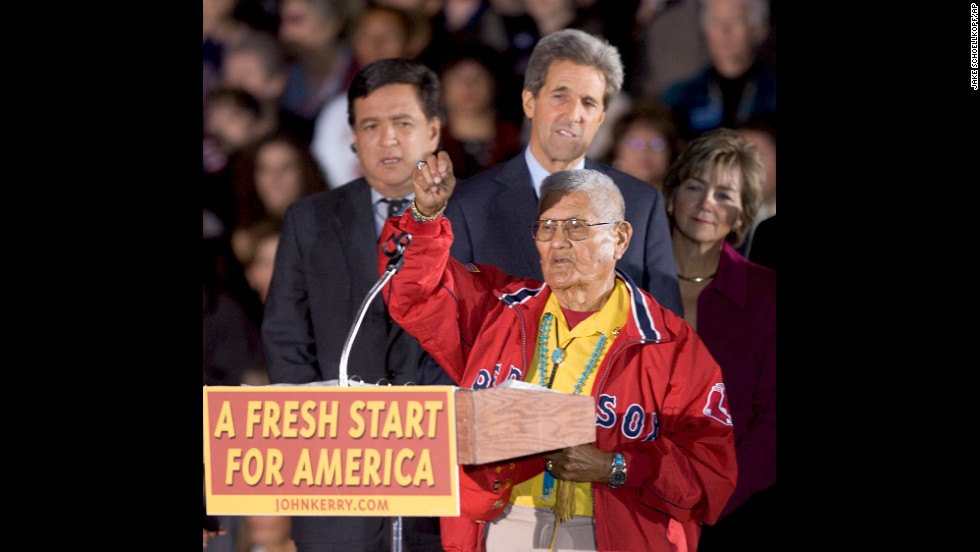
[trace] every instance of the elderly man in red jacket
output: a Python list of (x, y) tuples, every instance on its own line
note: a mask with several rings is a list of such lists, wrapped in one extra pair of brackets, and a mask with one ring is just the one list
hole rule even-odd
[[(688, 323), (661, 305), (615, 266), (629, 245), (633, 227), (624, 218), (624, 202), (618, 187), (604, 173), (587, 169), (559, 171), (544, 179), (538, 213), (526, 239), (535, 239), (545, 282), (509, 277), (491, 265), (461, 264), (449, 255), (453, 239), (451, 223), (442, 214), (456, 184), (448, 154), (429, 155), (413, 174), (416, 195), (409, 212), (387, 220), (381, 242), (400, 231), (413, 234), (402, 268), (381, 290), (394, 321), (410, 332), (461, 388), (484, 389), (514, 378), (567, 394), (590, 394), (596, 401), (596, 442), (502, 463), (460, 468), (462, 517), (442, 519), (442, 539), (445, 550), (505, 550), (549, 548), (584, 550), (696, 550), (702, 523), (714, 523), (735, 488), (737, 471), (733, 433), (721, 370)], [(385, 271), (385, 260), (380, 256), (379, 271)]]

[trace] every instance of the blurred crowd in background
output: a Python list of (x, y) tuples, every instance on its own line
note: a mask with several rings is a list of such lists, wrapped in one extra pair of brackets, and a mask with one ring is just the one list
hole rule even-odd
[[(361, 176), (348, 119), (346, 88), (361, 67), (385, 57), (419, 59), (438, 74), (443, 89), (444, 111), (441, 148), (450, 154), (456, 175), (463, 179), (523, 152), (529, 129), (521, 107), (524, 68), (538, 39), (554, 31), (572, 27), (600, 36), (618, 48), (626, 71), (622, 92), (606, 107), (606, 119), (587, 154), (661, 189), (669, 167), (689, 142), (706, 131), (722, 127), (734, 129), (759, 149), (767, 170), (756, 226), (776, 213), (775, 0), (203, 0), (203, 49), (204, 385), (268, 384), (259, 331), (282, 220), (288, 206), (300, 197), (337, 187)], [(215, 539), (207, 548), (250, 552), (290, 550), (288, 516), (235, 520), (229, 528), (236, 538)], [(752, 231), (738, 251), (747, 257), (752, 244)]]

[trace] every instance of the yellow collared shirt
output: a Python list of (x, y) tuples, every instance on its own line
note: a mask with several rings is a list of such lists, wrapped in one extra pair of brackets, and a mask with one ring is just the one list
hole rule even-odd
[[(551, 389), (568, 394), (572, 394), (597, 346), (601, 335), (606, 335), (606, 344), (595, 362), (595, 368), (586, 378), (579, 394), (589, 395), (594, 384), (598, 368), (614, 341), (613, 329), (622, 328), (626, 322), (629, 310), (629, 293), (624, 283), (616, 278), (613, 292), (604, 306), (570, 330), (567, 321), (554, 293), (550, 295), (542, 315), (542, 319), (550, 312), (554, 317), (548, 337), (546, 370), (543, 384), (539, 366), (539, 354), (535, 354), (525, 381), (545, 387), (554, 367), (551, 360), (551, 354), (559, 345), (566, 347), (566, 357), (557, 369)], [(549, 495), (544, 495), (545, 471), (533, 478), (515, 486), (511, 495), (511, 503), (524, 506), (552, 507), (555, 500), (553, 489)], [(593, 516), (593, 508), (590, 482), (576, 483), (576, 516)], [(560, 337), (561, 343), (555, 341)]]

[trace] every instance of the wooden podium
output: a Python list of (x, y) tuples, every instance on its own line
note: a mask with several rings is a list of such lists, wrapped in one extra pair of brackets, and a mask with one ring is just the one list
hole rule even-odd
[(528, 389), (496, 387), (482, 390), (457, 389), (455, 393), (458, 463), (466, 465), (489, 463), (596, 441), (594, 397)]

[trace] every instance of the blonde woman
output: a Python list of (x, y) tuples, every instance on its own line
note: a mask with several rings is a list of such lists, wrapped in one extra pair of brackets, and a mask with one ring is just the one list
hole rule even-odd
[[(725, 518), (752, 496), (774, 485), (776, 480), (776, 273), (741, 256), (736, 250), (753, 224), (761, 205), (765, 167), (758, 151), (732, 130), (722, 128), (702, 135), (689, 144), (668, 174), (664, 190), (685, 318), (697, 332), (721, 367), (733, 418), (738, 466), (738, 483), (716, 526), (703, 529), (705, 542), (728, 525)], [(735, 523), (743, 525), (757, 519), (740, 514)], [(725, 546), (734, 544), (726, 539)]]

